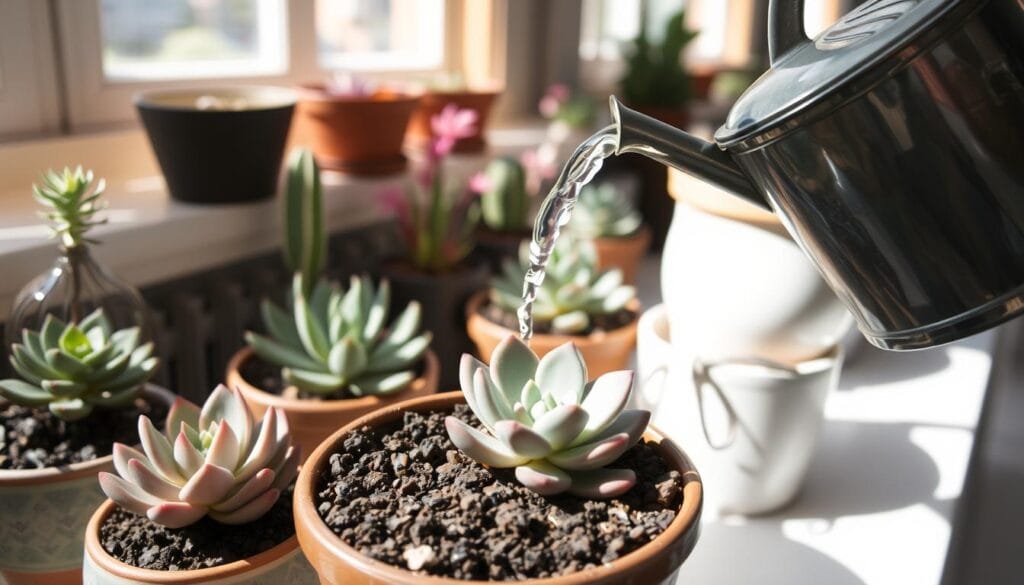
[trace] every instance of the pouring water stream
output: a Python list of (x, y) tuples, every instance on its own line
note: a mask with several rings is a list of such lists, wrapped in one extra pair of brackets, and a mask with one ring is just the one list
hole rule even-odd
[(532, 312), (537, 290), (544, 280), (547, 262), (563, 227), (568, 223), (582, 187), (591, 181), (602, 166), (604, 160), (614, 154), (618, 141), (616, 125), (609, 125), (585, 140), (575, 151), (563, 168), (557, 180), (542, 203), (535, 224), (529, 247), (530, 266), (526, 273), (522, 297), (523, 302), (517, 312), (521, 338), (527, 342), (532, 338), (533, 321)]

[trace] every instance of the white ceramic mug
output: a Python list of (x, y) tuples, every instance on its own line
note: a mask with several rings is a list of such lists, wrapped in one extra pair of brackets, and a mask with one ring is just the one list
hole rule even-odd
[(704, 505), (721, 513), (755, 514), (768, 512), (788, 504), (797, 494), (811, 460), (823, 418), (824, 404), (829, 391), (837, 387), (843, 352), (836, 344), (824, 356), (790, 365), (755, 357), (708, 359), (687, 354), (672, 343), (668, 335), (667, 312), (660, 304), (641, 316), (638, 334), (638, 362), (639, 384), (635, 405), (652, 410), (652, 421), (691, 455), (709, 486)]

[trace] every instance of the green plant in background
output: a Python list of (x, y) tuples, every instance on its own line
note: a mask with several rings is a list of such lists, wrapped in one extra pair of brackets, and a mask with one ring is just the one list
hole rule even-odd
[(571, 128), (578, 129), (588, 129), (592, 127), (596, 116), (596, 108), (594, 102), (588, 95), (581, 93), (574, 93), (567, 85), (558, 83), (550, 85), (539, 103), (539, 111), (547, 119), (560, 122)]
[(151, 342), (140, 345), (140, 329), (135, 327), (114, 331), (102, 310), (98, 309), (78, 323), (66, 323), (48, 314), (40, 331), (22, 330), (22, 343), (12, 344), (11, 364), (22, 379), (0, 379), (0, 396), (16, 404), (35, 407), (47, 406), (51, 413), (64, 420), (73, 421), (87, 417), (95, 407), (118, 408), (130, 404), (157, 369), (159, 359), (152, 356), (153, 346)]
[(613, 184), (608, 181), (597, 185), (587, 185), (582, 189), (568, 227), (572, 233), (584, 239), (610, 237), (614, 238), (627, 237), (637, 232), (642, 224), (642, 217), (631, 201)]
[(60, 172), (50, 170), (41, 177), (42, 185), (33, 184), (33, 197), (45, 208), (39, 215), (50, 222), (53, 235), (60, 240), (62, 246), (69, 249), (94, 241), (85, 237), (88, 230), (97, 225), (106, 224), (106, 218), (98, 219), (94, 215), (106, 207), (101, 199), (106, 183), (101, 179), (95, 184), (92, 170), (84, 171), (80, 166), (73, 170), (67, 167)]
[(526, 184), (526, 170), (519, 160), (511, 157), (502, 157), (491, 161), (484, 172), (484, 187), (481, 191), (480, 198), (482, 217), (484, 224), (493, 231), (514, 232), (530, 229), (529, 211), (530, 205), (530, 197)]
[(689, 101), (691, 95), (690, 78), (681, 63), (683, 49), (697, 36), (697, 32), (684, 28), (685, 11), (680, 11), (671, 17), (666, 25), (663, 39), (661, 45), (652, 43), (648, 35), (645, 19), (641, 17), (641, 27), (637, 37), (633, 41), (627, 60), (627, 72), (620, 82), (622, 93), (626, 102), (634, 106), (677, 107), (684, 105)]
[(630, 371), (610, 372), (588, 384), (586, 366), (581, 354), (571, 342), (558, 347), (540, 359), (517, 336), (509, 335), (492, 352), (490, 368), (468, 354), (463, 356), (460, 371), (461, 388), (468, 404), (486, 430), (481, 431), (450, 415), (446, 420), (446, 428), (453, 443), (469, 457), (484, 465), (497, 468), (514, 468), (517, 480), (532, 491), (545, 496), (566, 492), (589, 498), (608, 498), (623, 494), (635, 485), (637, 475), (631, 470), (604, 467), (616, 460), (640, 439), (649, 422), (650, 411), (626, 409), (635, 375)]
[(299, 150), (290, 158), (285, 199), (285, 262), (294, 273), (290, 298), (285, 309), (265, 299), (261, 305), (261, 314), (268, 336), (246, 331), (245, 339), (255, 353), (267, 362), (281, 367), (284, 381), (310, 394), (327, 395), (346, 389), (356, 396), (396, 392), (408, 386), (416, 376), (412, 367), (427, 350), (431, 337), (429, 333), (418, 334), (422, 313), (418, 303), (412, 301), (389, 327), (385, 328), (390, 305), (390, 285), (384, 280), (376, 290), (370, 278), (353, 277), (347, 291), (319, 276), (325, 262), (326, 246), (319, 167), (309, 150)]
[(398, 317), (386, 328), (390, 299), (390, 286), (385, 279), (375, 291), (370, 278), (353, 277), (348, 291), (322, 281), (317, 283), (308, 299), (301, 289), (301, 275), (294, 276), (291, 313), (265, 300), (261, 306), (262, 318), (269, 337), (246, 331), (245, 339), (256, 354), (269, 363), (282, 367), (282, 379), (307, 393), (323, 395), (347, 389), (355, 396), (388, 394), (404, 389), (416, 378), (413, 367), (428, 349), (431, 333), (419, 333), (422, 312), (418, 302), (410, 302)]
[[(563, 236), (558, 242), (549, 258), (543, 283), (538, 289), (533, 309), (534, 320), (541, 322), (550, 322), (552, 332), (559, 334), (580, 334), (590, 329), (592, 316), (615, 313), (625, 308), (637, 295), (634, 287), (622, 284), (623, 278), (621, 271), (617, 269), (598, 271), (596, 265), (596, 253), (590, 241)], [(521, 294), (526, 273), (530, 265), (528, 242), (520, 247), (519, 263), (507, 258), (502, 267), (502, 272), (491, 282), (490, 301), (502, 309), (514, 314), (522, 303)]]
[(100, 486), (104, 493), (119, 506), (169, 528), (179, 528), (193, 524), (206, 516), (225, 524), (244, 524), (259, 518), (270, 510), (297, 474), (301, 451), (293, 445), (287, 419), (276, 407), (268, 407), (261, 422), (257, 422), (238, 391), (219, 384), (201, 408), (179, 397), (171, 407), (162, 433), (158, 432), (148, 417), (139, 416), (139, 433), (143, 452), (119, 443), (114, 443), (113, 462), (118, 475), (99, 472)]

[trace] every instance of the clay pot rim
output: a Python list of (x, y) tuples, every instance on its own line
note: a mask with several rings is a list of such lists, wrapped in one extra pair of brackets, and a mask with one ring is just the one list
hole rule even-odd
[(430, 380), (436, 380), (440, 371), (439, 361), (433, 350), (428, 349), (421, 361), (424, 365), (423, 373), (419, 376), (405, 389), (393, 395), (382, 396), (368, 396), (344, 399), (322, 401), (286, 398), (266, 391), (251, 384), (241, 374), (241, 366), (255, 355), (250, 347), (244, 346), (234, 354), (228, 364), (227, 373), (228, 384), (239, 389), (245, 397), (253, 399), (261, 403), (295, 413), (322, 413), (329, 412), (342, 413), (356, 408), (365, 409), (382, 407), (394, 402), (411, 390), (420, 389), (428, 385)]
[[(0, 470), (0, 487), (28, 486), (55, 483), (68, 482), (92, 476), (112, 463), (112, 453), (102, 457), (88, 461), (58, 467), (54, 466), (36, 469)], [(161, 386), (146, 382), (142, 392), (155, 398), (162, 399), (170, 406), (173, 402), (176, 395)]]
[[(635, 336), (638, 323), (643, 311), (643, 305), (635, 298), (625, 305), (630, 310), (634, 312), (635, 316), (629, 323), (610, 331), (593, 332), (585, 336), (562, 334), (545, 334), (539, 333), (532, 336), (531, 343), (554, 347), (572, 341), (578, 348), (606, 343), (611, 339), (623, 337)], [(514, 331), (491, 321), (480, 314), (478, 310), (489, 297), (488, 290), (478, 291), (471, 296), (466, 306), (467, 325), (471, 322), (475, 322), (476, 327), (487, 335), (499, 339)]]
[(601, 236), (593, 239), (595, 245), (618, 245), (633, 244), (642, 241), (646, 244), (650, 241), (652, 234), (650, 227), (646, 223), (642, 223), (638, 229), (629, 235), (623, 236)]
[[(323, 548), (331, 555), (367, 575), (395, 584), (430, 583), (443, 585), (496, 583), (492, 581), (458, 580), (445, 577), (419, 575), (363, 555), (345, 543), (327, 527), (317, 512), (313, 497), (316, 482), (328, 462), (329, 456), (345, 435), (360, 427), (389, 423), (410, 411), (437, 410), (465, 402), (461, 391), (453, 391), (406, 401), (377, 410), (351, 422), (324, 440), (311, 455), (302, 469), (296, 482), (293, 509), (300, 546), (311, 547)], [(645, 441), (652, 443), (684, 478), (683, 504), (668, 527), (652, 541), (614, 561), (594, 568), (563, 576), (514, 582), (532, 585), (583, 585), (608, 582), (611, 577), (630, 572), (658, 555), (673, 542), (684, 538), (689, 531), (700, 529), (699, 520), (703, 503), (701, 478), (690, 458), (661, 431), (651, 424), (644, 434)], [(680, 563), (690, 554), (688, 549)]]
[(223, 565), (208, 568), (180, 571), (146, 569), (127, 564), (115, 558), (104, 550), (99, 539), (100, 527), (118, 506), (111, 500), (107, 498), (92, 515), (86, 528), (85, 543), (86, 553), (98, 567), (120, 578), (146, 583), (195, 584), (202, 583), (215, 579), (222, 579), (244, 573), (271, 564), (298, 548), (298, 537), (294, 534), (283, 542), (248, 558)]
[(503, 92), (504, 89), (503, 84), (495, 80), (477, 83), (470, 87), (466, 87), (455, 89), (434, 88), (428, 87), (424, 89), (424, 95), (435, 98), (439, 97), (443, 98), (446, 97), (451, 98), (469, 96), (490, 96), (495, 97)]
[(299, 101), (324, 102), (342, 104), (399, 104), (404, 105), (418, 103), (424, 94), (416, 91), (395, 89), (380, 90), (370, 95), (357, 95), (331, 94), (326, 91), (324, 83), (305, 83), (293, 86)]

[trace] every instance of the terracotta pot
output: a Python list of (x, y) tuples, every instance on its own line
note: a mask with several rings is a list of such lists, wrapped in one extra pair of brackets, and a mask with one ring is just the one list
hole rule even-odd
[(435, 393), (438, 387), (438, 360), (432, 350), (425, 353), (423, 373), (405, 390), (389, 396), (370, 396), (347, 399), (318, 401), (288, 398), (265, 391), (252, 385), (240, 374), (242, 365), (255, 356), (250, 347), (244, 347), (234, 354), (227, 367), (226, 379), (228, 386), (238, 388), (256, 417), (261, 418), (270, 405), (279, 408), (286, 414), (295, 444), (301, 445), (303, 458), (307, 457), (320, 442), (338, 428), (367, 413), (403, 400)]
[(495, 89), (455, 91), (430, 90), (424, 94), (412, 117), (408, 130), (407, 137), (412, 144), (418, 147), (429, 141), (433, 136), (430, 119), (447, 105), (451, 103), (462, 109), (470, 109), (476, 111), (478, 115), (475, 134), (455, 142), (454, 151), (460, 153), (474, 153), (483, 151), (487, 146), (485, 134), (488, 118), (493, 104), (500, 91)]
[(333, 96), (323, 91), (323, 85), (311, 85), (300, 87), (293, 132), (294, 145), (311, 147), (322, 167), (357, 175), (380, 175), (398, 172), (406, 168), (406, 160), (402, 152), (403, 141), (410, 118), (420, 99), (417, 95), (388, 92), (379, 92), (369, 97)]
[(439, 388), (458, 387), (458, 365), (463, 353), (471, 352), (473, 345), (466, 332), (464, 318), (465, 305), (474, 293), (487, 287), (489, 275), (486, 264), (481, 263), (471, 264), (448, 273), (434, 274), (420, 272), (407, 263), (388, 263), (380, 268), (380, 274), (392, 283), (392, 306), (401, 307), (414, 299), (423, 306), (423, 329), (433, 333), (431, 347), (440, 361)]
[[(57, 585), (82, 583), (82, 540), (89, 517), (104, 498), (96, 476), (99, 471), (113, 471), (112, 455), (59, 468), (51, 467), (35, 470), (0, 470), (0, 573), (9, 585)], [(164, 402), (169, 406), (173, 400), (173, 393), (149, 383), (143, 391), (149, 400)]]
[(107, 500), (102, 503), (89, 520), (85, 533), (85, 557), (82, 573), (85, 585), (170, 584), (196, 584), (201, 583), (215, 585), (267, 584), (282, 585), (312, 585), (317, 583), (316, 574), (300, 552), (297, 539), (294, 535), (275, 547), (243, 560), (211, 568), (183, 571), (169, 571), (145, 569), (126, 564), (108, 554), (101, 544), (99, 536), (101, 526), (117, 507), (113, 501)]
[(476, 232), (476, 244), (475, 253), (486, 261), (492, 272), (500, 273), (502, 260), (506, 258), (517, 259), (519, 247), (523, 241), (529, 239), (533, 233), (529, 228), (519, 231), (505, 232), (492, 230), (482, 225)]
[[(591, 379), (612, 371), (627, 369), (632, 352), (636, 344), (637, 334), (637, 322), (641, 308), (639, 302), (635, 300), (627, 306), (638, 314), (636, 318), (628, 324), (612, 331), (595, 333), (585, 336), (577, 336), (553, 334), (535, 334), (530, 341), (530, 347), (539, 356), (543, 356), (550, 351), (569, 341), (574, 342), (582, 354), (586, 363), (588, 374)], [(487, 299), (487, 291), (482, 291), (471, 298), (466, 310), (467, 326), (470, 337), (477, 346), (477, 355), (485, 362), (489, 362), (491, 353), (500, 341), (510, 334), (515, 332), (480, 315), (478, 311)]]
[(651, 242), (651, 231), (647, 226), (643, 226), (635, 234), (625, 237), (601, 237), (593, 240), (597, 255), (598, 268), (602, 270), (617, 268), (622, 271), (624, 282), (628, 284), (635, 284), (637, 269), (641, 261), (646, 254)]
[[(449, 409), (465, 401), (461, 392), (450, 392), (405, 402), (375, 412), (349, 424), (321, 444), (301, 471), (296, 484), (294, 507), (297, 535), (303, 552), (318, 572), (323, 585), (451, 585), (485, 583), (480, 581), (463, 581), (446, 578), (420, 575), (369, 558), (347, 545), (324, 524), (317, 511), (314, 496), (317, 482), (328, 462), (329, 457), (348, 433), (365, 425), (375, 427), (399, 421), (405, 412)], [(703, 500), (701, 478), (687, 455), (657, 430), (650, 426), (644, 437), (646, 441), (656, 444), (659, 451), (683, 477), (685, 482), (682, 508), (665, 531), (648, 544), (608, 564), (562, 577), (516, 581), (531, 585), (608, 585), (625, 583), (654, 585), (671, 583), (678, 569), (693, 549), (699, 536), (699, 522)]]

